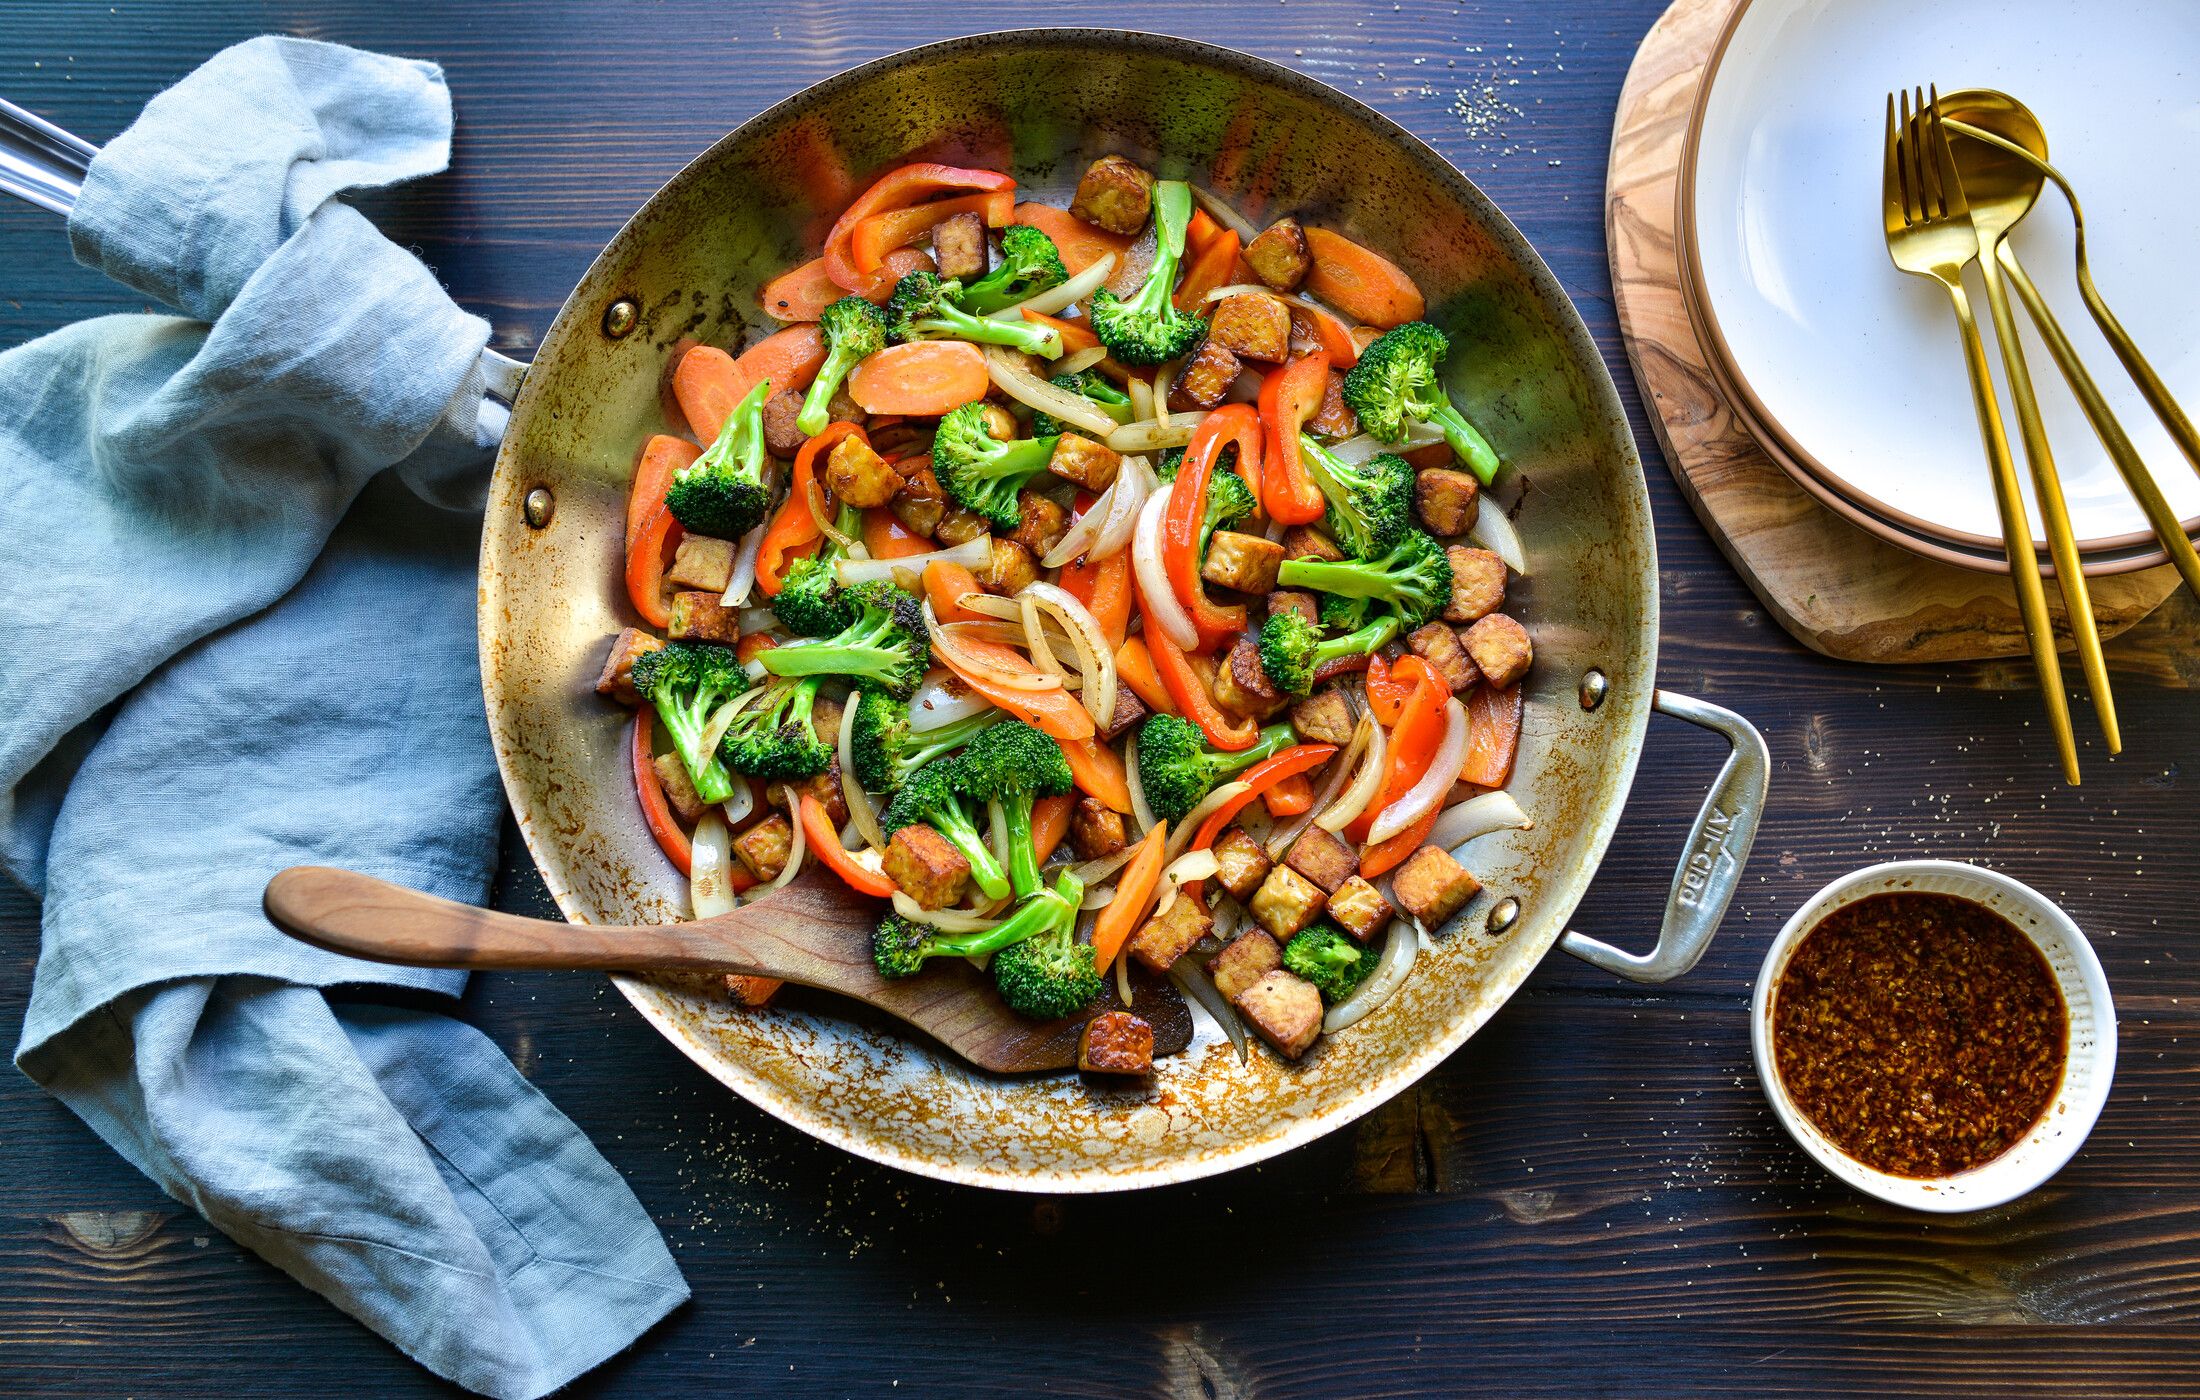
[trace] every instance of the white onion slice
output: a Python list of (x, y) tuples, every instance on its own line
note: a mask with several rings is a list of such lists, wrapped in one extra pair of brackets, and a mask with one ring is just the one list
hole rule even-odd
[(1053, 315), (1078, 303), (1105, 284), (1115, 265), (1115, 254), (1105, 254), (1085, 269), (1053, 288), (988, 314), (990, 319), (1020, 320), (1022, 311), (1028, 309), (1039, 314)]
[(1469, 841), (1491, 832), (1507, 829), (1532, 830), (1534, 822), (1507, 792), (1500, 790), (1481, 794), (1444, 811), (1429, 834), (1428, 843), (1448, 852)]
[(1216, 787), (1192, 809), (1176, 827), (1164, 843), (1165, 857), (1172, 861), (1184, 850), (1206, 818), (1226, 803), (1249, 790), (1249, 785), (1241, 780), (1233, 780)]
[(927, 910), (904, 892), (898, 889), (893, 892), (892, 901), (896, 912), (904, 918), (950, 933), (966, 933), (981, 932), (997, 927), (1001, 920), (962, 910)]
[(1119, 957), (1115, 966), (1115, 977), (1118, 998), (1126, 1008), (1132, 1006), (1134, 990), (1129, 977), (1129, 957)]
[(1131, 797), (1134, 819), (1141, 839), (1149, 834), (1157, 823), (1143, 789), (1138, 760), (1138, 746), (1134, 736), (1131, 742), (1125, 745), (1126, 778)]
[(1151, 419), (1117, 427), (1112, 425), (1104, 440), (1107, 446), (1121, 454), (1143, 453), (1188, 445), (1205, 414), (1188, 413), (1167, 422)]
[(1017, 595), (1016, 601), (1023, 637), (1023, 646), (1036, 668), (1059, 684), (1066, 678), (1049, 642), (1041, 617), (1036, 598), (1032, 597), (1027, 589)]
[(1128, 546), (1136, 526), (1139, 511), (1159, 485), (1155, 471), (1143, 455), (1132, 455), (1125, 458), (1119, 470), (1119, 480), (1126, 475), (1135, 477), (1137, 484), (1134, 493), (1102, 528), (1099, 537), (1087, 553), (1088, 561), (1097, 562), (1114, 556)]
[[(1132, 458), (1121, 463), (1115, 481), (1071, 526), (1060, 542), (1041, 559), (1042, 568), (1057, 569), (1084, 557), (1093, 562), (1109, 557), (1123, 546), (1136, 523), (1136, 515), (1150, 493), (1153, 479), (1150, 469), (1144, 468), (1143, 459)], [(1101, 547), (1112, 541), (1113, 548)]]
[(1055, 366), (1058, 375), (1077, 373), (1089, 368), (1107, 357), (1106, 347), (1096, 345), (1064, 356)]
[(1164, 365), (1156, 369), (1153, 383), (1153, 417), (1161, 428), (1173, 427), (1168, 401), (1175, 377), (1172, 367)]
[(1329, 761), (1330, 774), (1320, 792), (1305, 812), (1275, 832), (1265, 845), (1271, 860), (1279, 859), (1332, 803), (1351, 774), (1357, 759), (1369, 741), (1367, 732), (1374, 727), (1372, 716), (1363, 714), (1347, 746)]
[(744, 637), (755, 633), (768, 630), (777, 625), (776, 615), (769, 606), (743, 607), (737, 618), (739, 634)]
[[(738, 906), (738, 896), (730, 884), (732, 853), (729, 823), (715, 810), (706, 810), (698, 821), (691, 842), (690, 894), (696, 917), (702, 919), (730, 912)], [(744, 781), (738, 785), (743, 793), (748, 793), (748, 785)]]
[(1094, 886), (1120, 869), (1134, 857), (1138, 848), (1136, 843), (1129, 843), (1120, 851), (1075, 866), (1071, 872), (1088, 887)]
[(992, 702), (968, 687), (950, 672), (936, 671), (929, 675), (910, 705), (910, 725), (913, 733), (929, 732), (993, 708)]
[(1087, 889), (1079, 906), (1081, 912), (1093, 912), (1105, 908), (1113, 902), (1118, 888), (1115, 884), (1103, 886), (1092, 886)]
[(1499, 556), (1510, 570), (1523, 576), (1528, 574), (1523, 546), (1513, 522), (1493, 501), (1485, 500), (1468, 535), (1477, 543)]
[(1355, 1024), (1390, 998), (1412, 970), (1418, 955), (1419, 935), (1410, 922), (1399, 918), (1391, 923), (1381, 961), (1374, 972), (1344, 1001), (1332, 1008), (1325, 1014), (1322, 1026), (1323, 1033), (1335, 1033)]
[(1364, 432), (1328, 448), (1329, 453), (1348, 466), (1360, 464), (1381, 453), (1400, 453), (1445, 441), (1441, 430), (1426, 423), (1408, 423), (1405, 432), (1397, 442), (1386, 442)]
[[(1018, 673), (1005, 671), (990, 661), (982, 661), (964, 649), (956, 634), (939, 623), (930, 602), (928, 598), (920, 605), (933, 649), (946, 660), (963, 670), (969, 671), (1004, 687), (1022, 691), (1050, 690), (1061, 686), (1059, 678), (1038, 672)], [(954, 628), (968, 628), (992, 624), (957, 623)]]
[(1387, 760), (1387, 733), (1380, 725), (1373, 725), (1370, 717), (1371, 726), (1366, 753), (1359, 771), (1343, 796), (1317, 818), (1316, 825), (1334, 834), (1358, 818), (1375, 796), (1383, 777)]
[(753, 814), (756, 802), (754, 787), (745, 777), (738, 777), (733, 785), (732, 795), (720, 805), (724, 821), (729, 828), (737, 828)]
[(1238, 234), (1242, 242), (1251, 243), (1257, 235), (1254, 226), (1224, 200), (1196, 185), (1190, 185), (1190, 191), (1195, 202), (1213, 218), (1227, 229)]
[(698, 740), (698, 752), (714, 755), (736, 716), (761, 696), (768, 687), (753, 686), (719, 708), (704, 728)]
[(1437, 807), (1456, 782), (1467, 750), (1470, 725), (1464, 706), (1455, 696), (1446, 702), (1444, 735), (1432, 759), (1412, 786), (1378, 813), (1369, 831), (1369, 844), (1378, 844), (1406, 830)]
[(996, 860), (1004, 871), (1011, 867), (1008, 844), (1008, 832), (1005, 808), (997, 798), (987, 802), (988, 822), (988, 844)]
[(837, 565), (838, 576), (843, 584), (867, 582), (893, 582), (897, 569), (919, 574), (932, 562), (958, 563), (974, 571), (985, 567), (990, 560), (992, 541), (989, 533), (950, 548), (888, 560), (861, 560), (844, 557)]
[(1192, 881), (1213, 878), (1219, 871), (1218, 860), (1212, 848), (1185, 852), (1163, 869), (1161, 879), (1164, 884), (1181, 885)]
[(1014, 352), (1002, 346), (986, 346), (985, 351), (990, 378), (1004, 393), (1034, 409), (1044, 412), (1099, 439), (1104, 439), (1118, 428), (1115, 420), (1091, 400), (1041, 379), (1028, 370)]
[(806, 829), (797, 812), (791, 824), (792, 830), (791, 846), (785, 866), (778, 876), (764, 887), (766, 892), (783, 888), (791, 882), (800, 871), (807, 852)]
[(742, 537), (737, 551), (728, 586), (721, 598), (722, 605), (731, 608), (746, 607), (753, 589), (758, 560), (763, 539), (768, 527), (768, 522), (761, 522)]
[(1179, 957), (1166, 975), (1179, 992), (1210, 1015), (1227, 1038), (1241, 1063), (1248, 1058), (1248, 1042), (1242, 1022), (1233, 1008), (1225, 1001), (1204, 970), (1196, 966), (1190, 957)]
[(1112, 722), (1116, 702), (1117, 682), (1113, 653), (1099, 624), (1084, 604), (1058, 585), (1036, 580), (1020, 594), (1036, 609), (1041, 609), (1062, 626), (1076, 654), (1083, 679), (1080, 699), (1095, 724), (1104, 729)]
[(1189, 614), (1175, 596), (1161, 558), (1161, 538), (1163, 522), (1174, 483), (1153, 493), (1148, 499), (1137, 522), (1132, 541), (1132, 555), (1143, 614), (1149, 626), (1157, 627), (1179, 650), (1190, 651), (1198, 644), (1198, 633)]
[(1154, 416), (1153, 382), (1151, 378), (1134, 376), (1129, 380), (1128, 393), (1131, 403), (1133, 422), (1149, 420)]
[(852, 697), (843, 707), (837, 740), (838, 755), (844, 801), (850, 812), (855, 829), (869, 848), (883, 851), (889, 845), (869, 796), (857, 779), (853, 756), (853, 728), (859, 706), (858, 700)]
[(1280, 296), (1271, 288), (1258, 282), (1249, 284), (1232, 284), (1216, 288), (1207, 293), (1203, 299), (1203, 303), (1212, 303), (1231, 296), (1248, 294), (1262, 296), (1288, 304), (1287, 299)]

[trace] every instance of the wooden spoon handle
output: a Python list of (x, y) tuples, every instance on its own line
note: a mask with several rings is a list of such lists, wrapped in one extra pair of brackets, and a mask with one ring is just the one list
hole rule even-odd
[(689, 923), (625, 927), (576, 925), (507, 914), (453, 902), (353, 872), (326, 867), (295, 867), (276, 874), (264, 892), (263, 908), (270, 920), (292, 936), (330, 951), (381, 962), (473, 969), (672, 970), (774, 976), (783, 974), (745, 959), (707, 924)]

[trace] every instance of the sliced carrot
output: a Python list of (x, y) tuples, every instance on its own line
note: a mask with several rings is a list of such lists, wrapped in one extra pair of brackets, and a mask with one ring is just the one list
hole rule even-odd
[(850, 887), (860, 893), (879, 898), (890, 898), (897, 888), (890, 878), (856, 862), (844, 846), (825, 809), (815, 796), (805, 792), (800, 795), (799, 816), (808, 848), (817, 853), (822, 862)]
[(1518, 683), (1500, 691), (1485, 685), (1477, 687), (1466, 704), (1470, 725), (1468, 752), (1462, 766), (1461, 780), (1488, 788), (1500, 788), (1509, 781), (1522, 730), (1523, 700)]
[(737, 660), (745, 665), (763, 652), (779, 645), (776, 639), (767, 629), (746, 634), (740, 638), (735, 648)]
[(1013, 208), (1012, 221), (1038, 228), (1054, 242), (1069, 273), (1075, 275), (1106, 255), (1115, 255), (1119, 268), (1137, 237), (1116, 235), (1097, 228), (1059, 208), (1037, 203), (1020, 203)]
[(1152, 712), (1176, 715), (1179, 711), (1175, 701), (1162, 681), (1143, 637), (1129, 637), (1117, 650), (1114, 657), (1118, 676)]
[(1421, 292), (1403, 270), (1383, 256), (1328, 229), (1313, 227), (1305, 229), (1311, 264), (1304, 287), (1309, 293), (1354, 319), (1386, 328), (1421, 319), (1427, 309)]
[(1237, 232), (1225, 230), (1191, 257), (1174, 296), (1174, 304), (1180, 312), (1195, 314), (1201, 312), (1208, 292), (1229, 284), (1241, 250), (1241, 240)]
[(984, 615), (961, 608), (960, 599), (968, 594), (983, 591), (972, 571), (963, 565), (948, 560), (936, 560), (925, 567), (922, 579), (937, 620), (943, 624), (956, 621), (982, 621)]
[(1361, 877), (1371, 880), (1399, 865), (1425, 842), (1439, 814), (1439, 809), (1432, 809), (1410, 827), (1385, 841), (1370, 847), (1362, 854), (1360, 868)]
[(985, 395), (989, 382), (985, 359), (976, 345), (957, 341), (912, 341), (883, 349), (861, 361), (846, 382), (849, 394), (866, 412), (936, 417)]
[[(1077, 699), (1064, 689), (1029, 691), (1006, 688), (968, 672), (944, 656), (937, 656), (940, 663), (997, 706), (1067, 744), (1089, 739), (1096, 731), (1092, 721)], [(958, 644), (1002, 669), (1028, 669), (1032, 663), (1021, 653), (1001, 644), (964, 636)]]
[(1149, 832), (1119, 876), (1115, 897), (1102, 911), (1092, 934), (1097, 967), (1105, 972), (1153, 905), (1163, 864), (1168, 823), (1160, 822)]
[(684, 877), (692, 872), (692, 842), (688, 834), (678, 823), (671, 810), (653, 765), (654, 711), (645, 705), (636, 711), (630, 734), (630, 758), (637, 796), (652, 834), (667, 857)]
[(1304, 813), (1311, 807), (1314, 795), (1311, 780), (1301, 773), (1278, 780), (1262, 796), (1270, 816), (1279, 817), (1294, 816)]
[(1295, 315), (1302, 315), (1312, 326), (1321, 348), (1327, 355), (1332, 369), (1341, 371), (1355, 365), (1363, 348), (1345, 322), (1325, 308), (1297, 299), (1288, 299), (1287, 303)]
[(822, 366), (826, 351), (823, 335), (815, 324), (790, 326), (765, 338), (736, 358), (713, 346), (694, 346), (682, 358), (674, 376), (673, 391), (692, 432), (700, 442), (715, 440), (727, 416), (756, 385), (769, 379), (775, 390), (805, 389)]
[[(818, 320), (826, 307), (850, 293), (832, 281), (822, 256), (783, 273), (765, 285), (760, 300), (765, 313), (782, 322), (808, 322)], [(882, 267), (864, 279), (856, 293), (878, 303), (886, 300), (901, 277), (913, 271), (932, 270), (936, 265), (929, 252), (915, 248), (899, 248), (886, 253)]]
[(860, 273), (872, 274), (882, 267), (888, 255), (928, 237), (940, 224), (963, 213), (978, 213), (989, 227), (1000, 228), (1008, 222), (1013, 206), (1013, 192), (1003, 190), (957, 196), (871, 214), (854, 225), (850, 246), (850, 259)]
[(862, 285), (867, 274), (857, 271), (850, 259), (850, 245), (855, 227), (868, 217), (884, 210), (916, 204), (944, 191), (1013, 190), (1016, 181), (1001, 171), (960, 168), (925, 161), (896, 167), (883, 174), (842, 211), (825, 236), (822, 251), (829, 274), (837, 284), (851, 289)]
[(1133, 809), (1124, 761), (1112, 745), (1098, 742), (1094, 737), (1078, 743), (1063, 743), (1061, 747), (1077, 787), (1117, 813), (1129, 815)]
[(1033, 804), (1031, 828), (1035, 862), (1043, 864), (1053, 853), (1067, 834), (1076, 799), (1067, 794), (1036, 797)]
[(663, 504), (670, 483), (679, 470), (693, 463), (701, 454), (702, 448), (684, 439), (658, 433), (648, 440), (637, 462), (627, 505), (625, 539), (630, 548), (652, 509)]
[(663, 577), (668, 555), (680, 538), (680, 528), (662, 502), (651, 508), (626, 549), (624, 575), (630, 603), (646, 622), (661, 630), (669, 627), (670, 615), (663, 591)]
[(797, 452), (790, 478), (789, 494), (768, 526), (759, 551), (756, 582), (767, 597), (775, 597), (782, 589), (782, 572), (794, 559), (815, 554), (823, 537), (809, 499), (819, 459), (827, 455), (840, 440), (851, 437), (868, 444), (867, 436), (857, 424), (837, 421), (807, 440)]
[(1208, 245), (1210, 241), (1222, 235), (1226, 230), (1204, 208), (1195, 207), (1186, 228), (1185, 243), (1187, 250), (1195, 255)]
[(1018, 308), (1022, 317), (1034, 323), (1053, 328), (1061, 336), (1065, 355), (1099, 346), (1099, 339), (1089, 328), (1080, 322), (1059, 318), (1025, 308)]
[(1132, 601), (1132, 577), (1128, 551), (1120, 551), (1099, 563), (1072, 562), (1061, 570), (1058, 585), (1086, 606), (1112, 648), (1120, 649), (1126, 640)]
[(882, 506), (865, 510), (862, 520), (862, 538), (873, 560), (891, 560), (931, 552), (935, 546), (931, 541), (909, 531), (891, 511)]

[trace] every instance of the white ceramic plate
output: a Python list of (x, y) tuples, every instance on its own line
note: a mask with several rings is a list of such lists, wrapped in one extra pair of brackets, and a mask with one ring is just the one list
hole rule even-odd
[[(2047, 131), (2051, 156), (2085, 201), (2092, 268), (2103, 295), (2188, 412), (2200, 411), (2200, 283), (2192, 262), (2200, 216), (2200, 5), (2190, 0), (2123, 0), (2111, 6), (2036, 0), (1749, 0), (1717, 56), (1689, 152), (1694, 174), (1681, 219), (1715, 352), (1723, 351), (1759, 426), (1779, 436), (1802, 466), (1873, 512), (1940, 539), (1998, 548), (1999, 524), (1946, 295), (1892, 267), (1881, 234), (1879, 207), (1886, 94), (1910, 86), (2002, 88), (2032, 107)], [(2051, 187), (2012, 239), (2181, 519), (2200, 525), (2200, 480), (2132, 387), (2077, 296), (2068, 209)], [(2077, 537), (2088, 551), (2126, 547), (2149, 538), (2145, 522), (2028, 323), (2026, 348)], [(1982, 324), (1988, 311), (1973, 269), (1972, 296)], [(2004, 388), (2003, 415), (2013, 444), (2017, 424)]]

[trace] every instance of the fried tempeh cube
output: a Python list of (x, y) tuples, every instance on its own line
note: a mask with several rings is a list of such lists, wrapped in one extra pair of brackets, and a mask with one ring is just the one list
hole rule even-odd
[(1144, 227), (1151, 209), (1153, 177), (1133, 162), (1117, 154), (1096, 159), (1080, 180), (1069, 213), (1101, 228), (1120, 235), (1134, 235)]
[(1118, 676), (1115, 703), (1109, 722), (1105, 725), (1096, 724), (1096, 730), (1104, 742), (1112, 743), (1126, 732), (1144, 720), (1149, 714), (1147, 707), (1122, 679)]
[(943, 545), (951, 547), (990, 532), (992, 528), (990, 520), (986, 517), (960, 507), (950, 507), (943, 515), (934, 529), (934, 539)]
[(672, 565), (664, 575), (668, 582), (678, 586), (723, 594), (730, 582), (737, 546), (735, 542), (701, 535), (683, 533)]
[(1128, 846), (1127, 830), (1124, 818), (1096, 798), (1081, 795), (1073, 811), (1070, 830), (1072, 848), (1081, 860), (1090, 861), (1114, 854)]
[(904, 527), (921, 536), (932, 537), (948, 511), (946, 496), (930, 465), (915, 467), (906, 478), (889, 505), (891, 511)]
[(769, 882), (781, 873), (791, 852), (793, 828), (785, 816), (776, 812), (758, 822), (732, 841), (734, 852), (753, 877), (760, 882)]
[(1479, 881), (1448, 854), (1435, 846), (1422, 846), (1402, 864), (1392, 878), (1392, 890), (1399, 907), (1433, 931), (1465, 905), (1481, 887)]
[(1292, 291), (1302, 282), (1311, 265), (1311, 258), (1302, 226), (1295, 218), (1286, 217), (1278, 220), (1244, 247), (1241, 257), (1263, 283), (1279, 291)]
[(1284, 546), (1259, 536), (1227, 530), (1217, 530), (1211, 537), (1206, 557), (1201, 567), (1201, 575), (1207, 582), (1246, 593), (1265, 594), (1274, 588), (1278, 571), (1285, 558)]
[(1286, 865), (1278, 865), (1269, 872), (1249, 903), (1249, 912), (1271, 934), (1280, 940), (1285, 940), (1309, 926), (1320, 915), (1325, 904), (1325, 895), (1319, 887)]
[(1319, 605), (1313, 594), (1299, 590), (1275, 590), (1268, 595), (1266, 606), (1267, 617), (1273, 617), (1287, 613), (1295, 614), (1310, 625), (1319, 626)]
[(1429, 664), (1454, 693), (1464, 691), (1480, 678), (1479, 669), (1461, 644), (1461, 639), (1450, 627), (1439, 621), (1429, 623), (1410, 634), (1407, 640), (1413, 652)]
[(1450, 622), (1471, 623), (1497, 610), (1503, 604), (1506, 584), (1506, 566), (1499, 556), (1489, 550), (1453, 545), (1446, 550), (1452, 573), (1451, 596), (1442, 616)]
[(1311, 1046), (1320, 1033), (1323, 1011), (1320, 995), (1313, 985), (1279, 968), (1268, 972), (1232, 999), (1232, 1005), (1262, 1038), (1287, 1059), (1296, 1060)]
[(1240, 718), (1265, 717), (1281, 708), (1286, 699), (1276, 689), (1267, 675), (1252, 634), (1241, 634), (1224, 660), (1216, 668), (1210, 690), (1219, 706)]
[(1357, 873), (1358, 857), (1353, 849), (1337, 836), (1319, 826), (1308, 826), (1284, 855), (1286, 864), (1321, 888), (1324, 893), (1332, 895)]
[(1019, 522), (1009, 538), (1020, 544), (1035, 557), (1043, 557), (1067, 534), (1068, 524), (1066, 512), (1050, 498), (1027, 489), (1018, 496)]
[(1078, 1060), (1079, 1069), (1086, 1072), (1140, 1075), (1150, 1073), (1153, 1064), (1154, 1032), (1150, 1023), (1129, 1011), (1111, 1010), (1096, 1015), (1080, 1029)]
[(1208, 339), (1223, 346), (1240, 358), (1279, 364), (1288, 357), (1290, 320), (1288, 309), (1276, 298), (1248, 291), (1224, 297), (1214, 309), (1208, 332)]
[(630, 706), (639, 705), (640, 699), (632, 684), (632, 666), (637, 659), (648, 652), (660, 649), (664, 644), (654, 635), (636, 628), (624, 628), (612, 638), (600, 673), (594, 685), (595, 692)]
[(1276, 940), (1260, 929), (1251, 929), (1241, 934), (1205, 965), (1214, 985), (1226, 1001), (1231, 1000), (1267, 973), (1281, 967), (1282, 947)]
[(1429, 533), (1440, 538), (1461, 535), (1471, 529), (1480, 513), (1480, 482), (1472, 473), (1445, 468), (1434, 468), (1419, 472), (1416, 477), (1414, 499), (1416, 513)]
[(1236, 354), (1210, 334), (1184, 363), (1172, 383), (1169, 397), (1171, 409), (1181, 411), (1211, 408), (1218, 404), (1236, 380), (1243, 367)]
[(1218, 864), (1217, 880), (1230, 894), (1241, 902), (1248, 901), (1272, 869), (1273, 864), (1262, 845), (1240, 827), (1232, 825), (1216, 842), (1212, 848)]
[(1501, 689), (1512, 685), (1524, 675), (1532, 663), (1532, 643), (1524, 626), (1507, 614), (1493, 613), (1478, 620), (1468, 629), (1463, 639), (1464, 648), (1490, 685)]
[(1333, 369), (1326, 379), (1320, 409), (1306, 423), (1306, 431), (1317, 436), (1335, 439), (1346, 438), (1356, 435), (1359, 430), (1357, 415), (1345, 401), (1342, 391), (1344, 375)]
[(834, 445), (825, 462), (825, 485), (839, 502), (861, 508), (887, 505), (904, 485), (902, 476), (860, 437), (849, 436)]
[(1157, 972), (1166, 972), (1171, 965), (1210, 931), (1212, 920), (1202, 899), (1180, 894), (1170, 906), (1166, 914), (1149, 919), (1129, 941), (1129, 949), (1145, 966)]
[(1332, 744), (1340, 747), (1349, 744), (1357, 723), (1351, 712), (1350, 704), (1338, 690), (1333, 687), (1318, 691), (1292, 706), (1290, 721), (1295, 731), (1304, 742)]
[(932, 251), (939, 278), (968, 281), (982, 276), (987, 270), (989, 254), (986, 225), (976, 212), (965, 212), (950, 217), (935, 227), (932, 234)]
[(740, 641), (739, 610), (725, 607), (719, 592), (681, 591), (674, 593), (669, 611), (668, 635), (671, 639), (707, 641), (732, 646)]
[(991, 541), (989, 561), (975, 573), (980, 585), (988, 591), (1003, 596), (1013, 596), (1038, 578), (1037, 562), (1026, 548), (1012, 539), (996, 537)]
[(883, 869), (897, 887), (925, 909), (942, 909), (961, 900), (970, 871), (969, 861), (944, 837), (929, 825), (913, 824), (894, 832), (883, 858)]
[(1098, 441), (1066, 431), (1060, 434), (1048, 464), (1051, 473), (1095, 493), (1107, 490), (1114, 482), (1122, 461), (1121, 455)]
[(690, 825), (695, 823), (709, 806), (699, 794), (682, 760), (675, 754), (668, 753), (654, 757), (652, 768), (667, 801), (683, 822)]
[(1285, 560), (1309, 559), (1327, 562), (1341, 561), (1346, 557), (1344, 553), (1327, 534), (1311, 526), (1293, 526), (1286, 530), (1281, 541)]
[(1366, 943), (1393, 918), (1394, 910), (1376, 887), (1355, 873), (1330, 895), (1327, 910), (1328, 917), (1359, 942)]
[[(837, 828), (845, 824), (849, 815), (845, 800), (839, 763), (835, 757), (824, 771), (799, 780), (771, 784), (767, 788), (767, 801), (786, 810), (791, 820), (797, 816), (799, 799), (807, 795), (816, 800), (824, 811), (829, 821)], [(837, 732), (824, 740), (829, 743), (837, 740)]]

